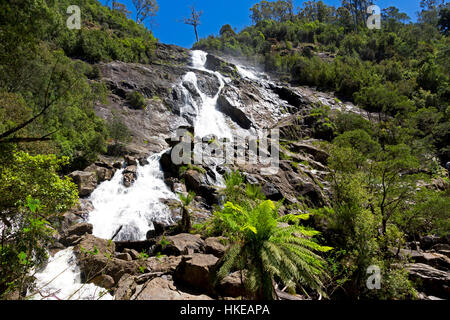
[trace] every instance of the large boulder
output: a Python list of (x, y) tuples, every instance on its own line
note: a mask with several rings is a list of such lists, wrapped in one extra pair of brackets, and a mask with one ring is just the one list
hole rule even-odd
[(75, 171), (68, 175), (78, 187), (79, 194), (81, 197), (88, 196), (94, 191), (97, 186), (97, 177), (95, 172), (94, 172)]
[(160, 252), (167, 255), (176, 255), (174, 256), (203, 252), (204, 250), (205, 244), (199, 235), (194, 235), (185, 233), (181, 233), (173, 236), (169, 236), (161, 239), (157, 245), (154, 251), (156, 252)]
[(210, 254), (212, 254), (217, 257), (220, 258), (224, 255), (227, 249), (227, 247), (225, 244), (227, 240), (226, 238), (222, 237), (212, 237), (205, 239), (205, 253)]
[(173, 281), (166, 277), (157, 277), (145, 283), (142, 287), (143, 287), (134, 298), (136, 300), (212, 300), (211, 298), (203, 294), (201, 295), (196, 295), (184, 292), (177, 288)]
[(135, 261), (127, 261), (119, 259), (115, 257), (115, 245), (112, 241), (101, 239), (89, 234), (85, 234), (82, 238), (80, 243), (78, 243), (74, 250), (80, 262), (80, 268), (82, 272), (82, 277), (85, 282), (98, 276), (103, 274), (111, 276), (114, 280), (116, 284), (125, 273), (132, 274), (137, 274), (139, 271), (139, 264)]
[(168, 274), (172, 274), (180, 263), (182, 259), (182, 256), (164, 256), (160, 257), (151, 257), (149, 258), (145, 261), (147, 270), (150, 272), (160, 272)]
[(246, 296), (247, 291), (246, 291), (245, 287), (241, 278), (241, 272), (234, 272), (221, 280), (217, 286), (216, 290), (221, 296), (226, 297), (233, 297), (233, 298)]
[(137, 166), (135, 165), (129, 165), (131, 166), (126, 167), (124, 171), (123, 172), (123, 182), (124, 186), (129, 187), (133, 184), (137, 177)]
[(181, 262), (178, 266), (174, 274), (174, 279), (179, 282), (186, 285), (203, 290), (210, 293), (214, 292), (213, 284), (214, 280), (213, 278), (216, 265), (219, 259), (213, 255), (207, 254), (196, 253), (189, 256), (184, 256)]
[(212, 185), (211, 185), (206, 173), (195, 170), (190, 169), (185, 172), (184, 177), (187, 189), (194, 191), (198, 195), (202, 196), (209, 204), (217, 204), (219, 201), (219, 194), (216, 188)]
[(86, 234), (92, 234), (93, 230), (93, 228), (92, 224), (86, 223), (80, 223), (73, 225), (68, 228), (64, 231), (62, 236), (59, 240), (59, 242), (65, 246), (70, 246), (78, 244), (81, 240), (81, 237)]
[(70, 227), (65, 231), (65, 235), (69, 236), (72, 235), (82, 236), (86, 234), (92, 234), (93, 230), (93, 226), (92, 224), (83, 222), (84, 223), (79, 223), (74, 225)]

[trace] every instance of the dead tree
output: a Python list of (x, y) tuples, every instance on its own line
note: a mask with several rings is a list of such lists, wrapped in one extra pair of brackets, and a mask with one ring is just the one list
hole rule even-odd
[(186, 18), (185, 17), (183, 22), (188, 25), (192, 25), (194, 28), (196, 39), (198, 43), (199, 40), (197, 28), (201, 24), (200, 19), (203, 13), (203, 11), (196, 11), (194, 5), (193, 5), (189, 8), (191, 9), (191, 13), (190, 17)]

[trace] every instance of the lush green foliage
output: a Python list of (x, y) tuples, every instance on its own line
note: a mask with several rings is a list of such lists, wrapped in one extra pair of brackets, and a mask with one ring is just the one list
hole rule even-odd
[(322, 292), (322, 279), (324, 275), (324, 260), (312, 251), (325, 252), (331, 249), (320, 245), (308, 238), (318, 234), (318, 231), (309, 230), (299, 225), (279, 226), (278, 211), (274, 203), (269, 200), (261, 202), (251, 210), (229, 202), (224, 205), (224, 209), (215, 213), (215, 217), (219, 222), (224, 233), (232, 239), (232, 245), (224, 257), (217, 276), (219, 280), (235, 270), (239, 270), (244, 273), (246, 288), (255, 298), (272, 299), (276, 297), (272, 279), (278, 280), (293, 290), (298, 286), (314, 289)]
[(61, 179), (57, 173), (61, 165), (67, 164), (67, 159), (59, 160), (53, 155), (47, 156), (43, 155), (31, 156), (24, 152), (13, 151), (0, 154), (0, 178), (2, 182), (0, 189), (0, 225), (2, 231), (0, 237), (0, 297), (5, 297), (16, 290), (24, 290), (32, 281), (29, 272), (35, 267), (39, 266), (47, 260), (46, 247), (52, 239), (54, 231), (49, 220), (54, 219), (58, 220), (58, 216), (72, 206), (78, 199), (78, 189), (68, 178)]
[[(382, 19), (382, 30), (370, 30), (365, 26), (363, 16), (364, 6), (353, 8), (350, 3), (363, 3), (368, 1), (349, 2), (344, 0), (342, 6), (338, 8), (327, 6), (321, 1), (306, 1), (296, 14), (291, 14), (290, 1), (269, 2), (262, 1), (250, 9), (255, 25), (244, 29), (240, 33), (222, 32), (219, 37), (211, 36), (196, 43), (193, 48), (246, 57), (269, 72), (277, 74), (283, 79), (304, 85), (309, 85), (336, 92), (342, 98), (354, 101), (370, 112), (377, 112), (395, 117), (403, 124), (411, 119), (426, 117), (433, 113), (434, 117), (432, 122), (408, 123), (412, 130), (411, 135), (416, 139), (426, 138), (426, 144), (430, 151), (438, 151), (439, 155), (444, 163), (450, 159), (448, 144), (450, 128), (449, 113), (449, 38), (438, 31), (436, 18), (439, 12), (444, 17), (448, 6), (425, 5), (420, 13), (420, 23), (404, 24), (409, 18), (394, 7), (383, 9)], [(358, 21), (356, 27), (353, 21)]]

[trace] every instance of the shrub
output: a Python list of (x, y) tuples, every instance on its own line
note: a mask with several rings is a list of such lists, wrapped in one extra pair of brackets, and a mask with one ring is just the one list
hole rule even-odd
[(126, 96), (127, 101), (132, 108), (137, 109), (145, 109), (146, 107), (146, 101), (144, 96), (140, 93), (136, 91), (135, 91), (128, 93)]

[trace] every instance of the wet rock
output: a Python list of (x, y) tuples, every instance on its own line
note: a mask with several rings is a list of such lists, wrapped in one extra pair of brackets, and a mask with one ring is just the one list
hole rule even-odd
[(162, 235), (169, 226), (167, 224), (155, 221), (153, 224), (154, 229), (148, 231), (146, 235), (146, 237), (147, 239), (151, 239), (159, 236)]
[(238, 93), (235, 88), (229, 87), (225, 87), (227, 88), (223, 89), (218, 99), (218, 109), (222, 112), (227, 115), (235, 122), (244, 129), (250, 129), (252, 126), (252, 121), (248, 118), (247, 114), (243, 110), (243, 106), (241, 103), (240, 98)]
[(177, 282), (203, 290), (206, 292), (213, 293), (214, 291), (212, 283), (213, 283), (213, 276), (215, 269), (216, 264), (219, 259), (213, 255), (209, 254), (204, 254), (196, 253), (189, 256), (185, 256), (180, 263), (177, 268), (174, 274), (174, 278)]
[(210, 70), (217, 71), (223, 74), (228, 76), (237, 78), (240, 77), (235, 65), (231, 64), (220, 58), (214, 55), (208, 53), (206, 62), (205, 67)]
[(137, 166), (138, 160), (137, 162), (136, 158), (128, 155), (127, 154), (124, 158), (127, 165), (128, 166)]
[(76, 171), (69, 174), (69, 176), (78, 187), (79, 195), (82, 197), (90, 195), (95, 189), (97, 186), (97, 177), (95, 173), (93, 172)]
[(123, 172), (123, 182), (124, 186), (128, 188), (129, 187), (133, 184), (137, 177), (137, 166), (133, 165), (126, 167), (124, 171)]
[(139, 158), (139, 160), (138, 160), (140, 165), (143, 166), (147, 165), (149, 164), (149, 160), (148, 162), (147, 158), (143, 157), (145, 158)]

